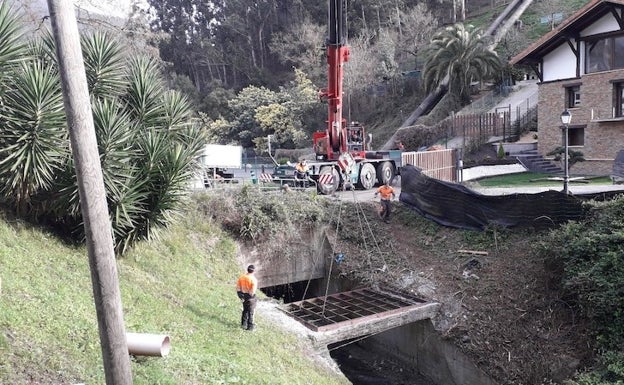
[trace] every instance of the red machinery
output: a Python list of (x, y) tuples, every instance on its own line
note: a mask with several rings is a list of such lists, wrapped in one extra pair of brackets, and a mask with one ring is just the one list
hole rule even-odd
[[(382, 183), (390, 181), (400, 172), (401, 160), (401, 151), (367, 151), (371, 140), (366, 137), (364, 127), (356, 122), (347, 123), (343, 116), (343, 89), (344, 65), (349, 59), (349, 48), (346, 44), (346, 0), (328, 0), (328, 36), (326, 43), (328, 70), (328, 84), (326, 89), (320, 90), (319, 96), (328, 106), (328, 117), (326, 130), (313, 133), (313, 145), (317, 161), (310, 163), (310, 176), (317, 184), (318, 191), (322, 194), (330, 194), (340, 187), (355, 186), (364, 189), (372, 189), (377, 182)], [(276, 174), (285, 172), (282, 170), (276, 169)], [(279, 179), (281, 175), (273, 175)]]
[[(337, 160), (341, 154), (355, 152), (352, 156), (363, 158), (365, 134), (362, 126), (355, 124), (349, 129), (343, 115), (343, 89), (344, 65), (349, 59), (349, 48), (346, 44), (346, 0), (328, 0), (328, 6), (329, 34), (326, 43), (328, 70), (328, 88), (320, 90), (319, 97), (328, 104), (328, 120), (325, 132), (318, 132), (313, 135), (313, 141), (318, 160)], [(360, 144), (359, 147), (351, 148), (347, 147), (350, 142)]]

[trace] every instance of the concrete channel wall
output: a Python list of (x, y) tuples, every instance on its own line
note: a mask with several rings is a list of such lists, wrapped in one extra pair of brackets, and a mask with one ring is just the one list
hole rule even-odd
[(454, 345), (442, 339), (433, 326), (430, 320), (423, 320), (407, 325), (386, 331), (370, 338), (363, 343), (371, 349), (376, 349), (395, 356), (404, 361), (416, 366), (420, 374), (432, 380), (437, 385), (496, 385), (496, 383), (480, 369), (464, 354)]
[(264, 288), (288, 284), (297, 282), (314, 280), (326, 277), (328, 260), (331, 253), (331, 248), (327, 239), (325, 229), (311, 229), (307, 231), (303, 231), (299, 234), (295, 234), (283, 237), (281, 244), (273, 250), (259, 250), (253, 247), (243, 251), (244, 259), (250, 263), (255, 263), (259, 265), (256, 275), (259, 282), (260, 288)]

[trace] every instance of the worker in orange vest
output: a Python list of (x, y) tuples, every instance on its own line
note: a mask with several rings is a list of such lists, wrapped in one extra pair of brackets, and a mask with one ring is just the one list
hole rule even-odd
[(305, 159), (303, 159), (298, 162), (295, 167), (295, 181), (296, 187), (307, 187), (307, 182), (306, 182), (308, 178), (309, 168)]
[(375, 197), (381, 194), (381, 201), (380, 199), (381, 207), (380, 217), (383, 219), (385, 223), (389, 223), (390, 216), (391, 212), (391, 200), (395, 198), (395, 194), (394, 189), (390, 186), (388, 180), (383, 185), (379, 187), (375, 193)]
[(255, 266), (250, 264), (247, 268), (247, 273), (240, 276), (237, 281), (236, 288), (237, 294), (243, 305), (241, 320), (241, 327), (246, 330), (250, 331), (254, 329), (254, 314), (257, 302), (256, 294), (258, 283), (257, 279), (254, 274), (255, 270)]

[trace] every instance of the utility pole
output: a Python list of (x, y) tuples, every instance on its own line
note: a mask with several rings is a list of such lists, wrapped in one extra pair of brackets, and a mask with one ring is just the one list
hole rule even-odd
[(132, 385), (132, 379), (121, 301), (111, 228), (100, 161), (99, 157), (88, 88), (78, 29), (72, 0), (47, 0), (55, 40), (62, 85), (64, 102), (71, 142), (72, 151), (79, 190), (80, 203), (85, 229), (94, 298), (97, 316), (105, 376), (107, 385)]

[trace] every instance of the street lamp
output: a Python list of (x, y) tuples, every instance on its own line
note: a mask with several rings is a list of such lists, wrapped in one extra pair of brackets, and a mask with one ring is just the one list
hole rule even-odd
[(572, 116), (570, 112), (566, 109), (561, 115), (561, 121), (563, 125), (564, 139), (564, 177), (563, 181), (564, 185), (564, 192), (567, 196), (569, 189), (568, 190), (569, 181), (569, 171), (568, 150), (569, 146), (568, 129)]

